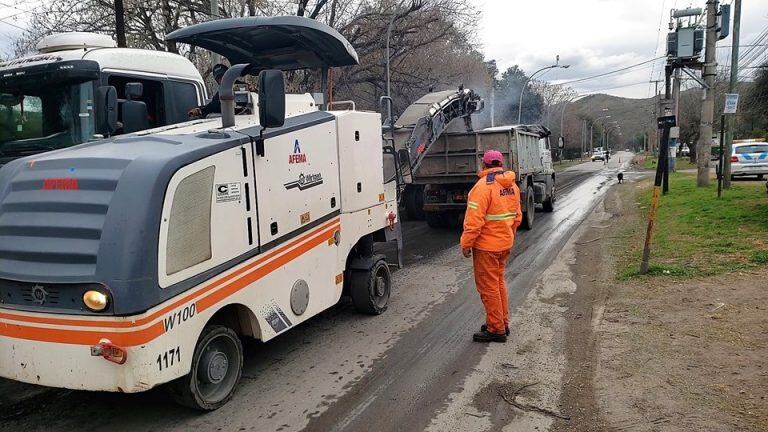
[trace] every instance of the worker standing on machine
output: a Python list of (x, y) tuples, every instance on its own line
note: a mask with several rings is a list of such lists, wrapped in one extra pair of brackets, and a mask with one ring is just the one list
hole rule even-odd
[[(210, 114), (221, 114), (221, 106), (218, 89), (209, 103), (203, 106), (192, 108), (188, 113), (189, 118), (204, 118)], [(220, 85), (224, 75), (229, 68), (223, 64), (217, 64), (213, 66), (212, 72), (215, 82)]]
[(480, 332), (473, 334), (473, 340), (479, 342), (506, 342), (509, 331), (509, 313), (507, 291), (505, 279), (505, 267), (513, 246), (516, 231), (522, 220), (520, 201), (520, 191), (516, 183), (516, 176), (514, 171), (504, 171), (502, 154), (495, 150), (487, 150), (482, 159), (484, 169), (478, 173), (479, 179), (469, 194), (463, 232), (460, 243), (464, 257), (472, 256), (476, 286), (486, 311), (486, 324), (481, 327)]

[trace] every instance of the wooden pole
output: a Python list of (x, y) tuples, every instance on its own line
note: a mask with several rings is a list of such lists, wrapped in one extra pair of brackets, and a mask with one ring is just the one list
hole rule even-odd
[(664, 169), (662, 156), (665, 152), (668, 156), (668, 144), (671, 127), (675, 126), (675, 116), (665, 116), (658, 119), (659, 124), (663, 130), (661, 144), (654, 183), (652, 199), (648, 217), (648, 222), (643, 254), (640, 269), (640, 274), (647, 274), (650, 266), (650, 252), (654, 226), (657, 218), (657, 214), (662, 190), (662, 184)]

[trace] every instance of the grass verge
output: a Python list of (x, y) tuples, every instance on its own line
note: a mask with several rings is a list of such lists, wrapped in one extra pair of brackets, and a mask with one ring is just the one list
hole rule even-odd
[[(718, 199), (716, 195), (716, 181), (707, 188), (697, 188), (695, 175), (683, 173), (673, 173), (670, 177), (670, 194), (662, 197), (654, 232), (651, 254), (651, 269), (649, 276), (671, 276), (675, 277), (708, 276), (749, 269), (768, 264), (768, 198), (763, 182), (737, 182)], [(618, 268), (620, 280), (637, 277), (639, 264), (641, 259), (651, 195), (650, 182), (646, 182), (638, 200), (639, 215), (620, 236), (626, 237), (626, 241), (621, 241), (625, 249), (618, 252), (619, 258)]]
[[(696, 163), (692, 163), (688, 157), (683, 158), (676, 158), (676, 170), (696, 169), (697, 167)], [(657, 165), (657, 157), (649, 156), (644, 158), (643, 165), (642, 165), (644, 169), (649, 170), (655, 170)]]

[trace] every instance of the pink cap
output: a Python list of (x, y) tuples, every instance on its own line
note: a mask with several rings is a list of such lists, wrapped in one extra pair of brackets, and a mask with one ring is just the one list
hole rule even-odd
[(483, 162), (488, 165), (491, 165), (494, 161), (503, 162), (503, 158), (502, 153), (496, 150), (489, 150), (484, 153), (483, 158)]

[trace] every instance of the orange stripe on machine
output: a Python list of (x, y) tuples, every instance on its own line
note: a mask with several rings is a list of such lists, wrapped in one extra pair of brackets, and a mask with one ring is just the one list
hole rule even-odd
[[(104, 337), (115, 344), (126, 347), (135, 346), (147, 343), (163, 334), (165, 330), (163, 322), (158, 319), (187, 302), (201, 297), (195, 304), (197, 312), (202, 312), (316, 247), (324, 243), (339, 230), (338, 218), (297, 240), (272, 252), (267, 255), (173, 303), (146, 317), (134, 320), (110, 321), (53, 318), (37, 315), (24, 315), (0, 312), (0, 320), (9, 320), (14, 322), (0, 322), (0, 335), (21, 339), (81, 345), (95, 345)], [(86, 327), (103, 327), (121, 329), (126, 328), (130, 331), (105, 331), (76, 329), (65, 329), (46, 327), (34, 327), (16, 322)], [(129, 329), (146, 326), (147, 327), (131, 331)], [(148, 326), (153, 320), (159, 320)]]

